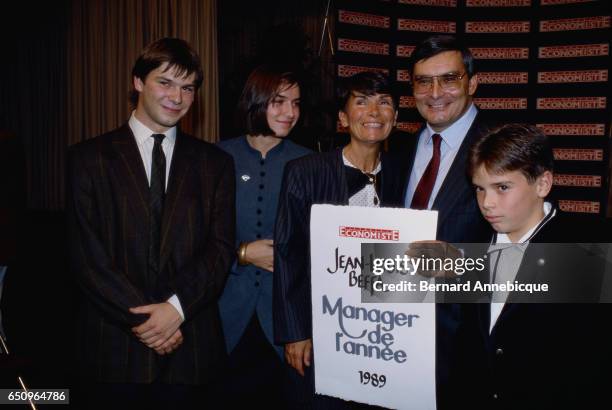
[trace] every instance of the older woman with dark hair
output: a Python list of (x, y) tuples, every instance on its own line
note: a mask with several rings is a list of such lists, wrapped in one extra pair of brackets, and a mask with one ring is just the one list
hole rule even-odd
[[(372, 72), (363, 72), (346, 79), (338, 89), (339, 119), (350, 135), (350, 142), (344, 147), (331, 152), (307, 156), (291, 162), (286, 167), (279, 203), (275, 234), (274, 295), (274, 330), (275, 342), (285, 346), (285, 356), (288, 364), (303, 376), (311, 363), (312, 347), (312, 319), (311, 315), (309, 234), (310, 212), (312, 204), (331, 204), (375, 207), (386, 206), (402, 207), (406, 170), (401, 167), (401, 162), (382, 151), (382, 145), (393, 129), (397, 116), (397, 103), (388, 78), (383, 74)], [(308, 374), (304, 381), (309, 384), (313, 381)]]
[(225, 338), (230, 360), (229, 372), (225, 383), (227, 399), (237, 407), (246, 404), (265, 400), (269, 403), (277, 402), (282, 408), (282, 348), (273, 345), (272, 316), (273, 229), (282, 175), (286, 162), (311, 152), (286, 139), (300, 118), (300, 85), (295, 73), (267, 65), (256, 68), (248, 78), (239, 102), (237, 119), (242, 125), (246, 135), (220, 142), (219, 146), (234, 157), (236, 177), (236, 260), (232, 268), (219, 304)]

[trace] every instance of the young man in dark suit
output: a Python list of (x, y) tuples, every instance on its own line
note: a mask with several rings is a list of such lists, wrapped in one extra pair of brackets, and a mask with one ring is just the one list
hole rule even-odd
[(82, 306), (79, 317), (79, 360), (88, 389), (85, 408), (187, 408), (195, 401), (209, 400), (211, 392), (194, 387), (209, 384), (224, 361), (225, 351), (217, 303), (234, 253), (234, 167), (231, 157), (216, 147), (181, 132), (176, 125), (190, 108), (203, 77), (199, 57), (184, 40), (164, 38), (147, 46), (133, 67), (133, 101), (135, 109), (127, 123), (115, 130), (72, 147), (69, 157), (71, 264), (82, 292)]

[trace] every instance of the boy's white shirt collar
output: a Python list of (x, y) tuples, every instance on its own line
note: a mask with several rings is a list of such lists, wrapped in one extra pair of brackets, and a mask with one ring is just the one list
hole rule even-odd
[[(545, 201), (543, 204), (544, 217), (537, 222), (530, 230), (523, 235), (517, 243), (520, 244), (527, 242), (534, 233), (537, 228), (539, 227), (541, 222), (546, 218), (548, 214), (552, 211), (553, 213), (551, 217), (554, 217), (556, 213), (556, 210), (554, 210), (551, 203)], [(512, 242), (506, 233), (496, 233), (495, 243), (499, 244), (504, 243), (512, 243)]]
[[(556, 214), (556, 209), (553, 209), (552, 204), (548, 202), (544, 202), (543, 205), (544, 217), (527, 232), (524, 234), (516, 244), (510, 246), (516, 249), (520, 249), (523, 253), (525, 251), (532, 236)], [(490, 302), (490, 314), (489, 333), (491, 333), (496, 324), (506, 302)], [(498, 233), (494, 235), (492, 243), (489, 247), (490, 250), (500, 244), (513, 244), (506, 233)], [(522, 252), (518, 264), (514, 267), (518, 270), (522, 257)], [(498, 262), (501, 255), (501, 251), (498, 256)], [(552, 210), (552, 214), (549, 216)]]

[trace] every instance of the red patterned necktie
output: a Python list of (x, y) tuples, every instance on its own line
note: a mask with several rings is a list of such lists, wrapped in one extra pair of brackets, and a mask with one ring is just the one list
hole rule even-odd
[(440, 148), (442, 139), (439, 134), (432, 134), (433, 146), (433, 155), (418, 184), (411, 203), (411, 209), (427, 209), (430, 197), (435, 184), (439, 168), (441, 155)]

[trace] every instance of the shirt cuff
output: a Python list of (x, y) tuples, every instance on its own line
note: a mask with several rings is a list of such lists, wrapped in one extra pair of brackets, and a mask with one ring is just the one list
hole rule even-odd
[(184, 314), (179, 300), (176, 294), (172, 296), (166, 301), (169, 303), (178, 311), (183, 321), (185, 320)]

